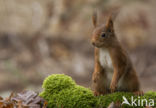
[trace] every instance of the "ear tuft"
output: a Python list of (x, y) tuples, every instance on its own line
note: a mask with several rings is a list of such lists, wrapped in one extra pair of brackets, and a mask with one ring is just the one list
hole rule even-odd
[(111, 14), (108, 18), (108, 20), (106, 24), (106, 27), (109, 28), (113, 28), (113, 22)]
[(107, 27), (109, 28), (113, 28), (113, 23), (120, 11), (119, 9), (115, 9), (117, 10), (113, 12), (109, 15), (108, 20), (106, 24)]
[(92, 22), (95, 28), (97, 25), (97, 11), (94, 11), (92, 17)]

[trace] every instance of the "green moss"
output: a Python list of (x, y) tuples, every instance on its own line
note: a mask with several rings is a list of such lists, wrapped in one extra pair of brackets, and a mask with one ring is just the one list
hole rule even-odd
[[(142, 106), (141, 104), (140, 101), (144, 99), (148, 100), (147, 101), (148, 104), (150, 102), (149, 99), (154, 99), (154, 102), (156, 102), (156, 92), (153, 92), (151, 91), (146, 93), (145, 92), (144, 96), (135, 96), (134, 94), (126, 92), (118, 92), (110, 94), (103, 96), (101, 96), (97, 97), (98, 103), (97, 102), (98, 107), (100, 107), (104, 108), (108, 106), (111, 102), (121, 102), (122, 104), (123, 100), (123, 96), (126, 97), (127, 101), (128, 99), (128, 102), (132, 103), (131, 99), (133, 95), (133, 100), (136, 100), (135, 104), (136, 102), (137, 106), (130, 106), (125, 104), (122, 106), (125, 108), (145, 108), (143, 107), (147, 103), (145, 102), (142, 103), (145, 104)], [(140, 105), (139, 107), (138, 104), (139, 106), (138, 102), (139, 100)], [(154, 106), (156, 106), (156, 103), (154, 103)]]
[(91, 91), (91, 90), (88, 89), (80, 86), (76, 86), (75, 88), (63, 90), (59, 93), (59, 95), (57, 99), (57, 103), (60, 107), (61, 108), (62, 105), (63, 107), (64, 108), (90, 108), (95, 107), (95, 104), (96, 100)]
[(92, 91), (89, 89), (76, 85), (74, 81), (71, 78), (71, 77), (63, 75), (64, 74), (58, 74), (56, 75), (51, 75), (45, 79), (42, 86), (44, 90), (40, 95), (42, 97), (48, 101), (48, 107), (51, 108), (84, 108), (90, 108), (95, 107), (96, 99), (93, 95)]
[(66, 76), (63, 74), (54, 74), (49, 76), (44, 80), (43, 84), (42, 88), (43, 88), (49, 93), (56, 93), (62, 90), (67, 88), (68, 89), (75, 86), (75, 84), (76, 86), (75, 81), (73, 81), (71, 77), (67, 76)]
[[(134, 94), (130, 93), (120, 92), (115, 92), (117, 93), (108, 94), (104, 96), (101, 96), (97, 97), (98, 103), (98, 107), (102, 107), (101, 108), (109, 106), (110, 103), (113, 102), (122, 102), (123, 100), (122, 96), (123, 97), (124, 95), (127, 99), (127, 97), (130, 97)], [(129, 101), (129, 98), (128, 99)]]
[[(75, 81), (72, 80), (72, 78), (63, 74), (54, 74), (56, 75), (51, 75), (45, 79), (42, 86), (44, 90), (43, 91), (43, 92), (39, 95), (48, 101), (48, 108), (106, 108), (112, 102), (122, 102), (123, 100), (123, 96), (124, 96), (129, 100), (127, 101), (131, 102), (131, 96), (133, 96), (135, 100), (136, 99), (145, 99), (149, 100), (150, 99), (154, 99), (155, 103), (154, 107), (155, 105), (156, 107), (156, 92), (149, 92), (145, 93), (145, 95), (138, 98), (138, 97), (133, 95), (132, 93), (118, 92), (102, 96), (95, 97), (90, 89), (77, 85), (76, 85)], [(131, 108), (130, 106), (126, 105), (124, 105), (124, 108)], [(137, 108), (142, 108), (140, 107), (134, 107)]]

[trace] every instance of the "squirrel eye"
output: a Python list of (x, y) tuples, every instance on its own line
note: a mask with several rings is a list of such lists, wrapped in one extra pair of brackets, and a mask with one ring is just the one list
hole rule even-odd
[(101, 37), (106, 37), (106, 35), (107, 34), (103, 33), (102, 32)]

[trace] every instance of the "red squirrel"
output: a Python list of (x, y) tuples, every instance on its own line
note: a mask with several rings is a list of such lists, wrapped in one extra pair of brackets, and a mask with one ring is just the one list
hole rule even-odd
[(140, 93), (140, 86), (139, 82), (135, 69), (134, 69), (131, 61), (127, 53), (122, 47), (118, 40), (114, 31), (114, 26), (113, 21), (111, 15), (108, 19), (106, 23), (107, 24), (97, 25), (97, 14), (94, 14), (92, 18), (93, 24), (95, 28), (92, 34), (91, 43), (92, 41), (93, 46), (95, 46), (95, 62), (94, 71), (92, 77), (92, 85), (94, 89), (94, 95), (103, 95), (109, 93), (111, 93), (117, 91), (132, 92), (136, 93)]

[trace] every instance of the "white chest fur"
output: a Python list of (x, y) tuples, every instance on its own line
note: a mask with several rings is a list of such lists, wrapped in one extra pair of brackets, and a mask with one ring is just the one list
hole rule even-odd
[[(101, 65), (105, 70), (106, 71), (107, 79), (108, 82), (107, 83), (108, 88), (112, 79), (113, 73), (113, 67), (111, 58), (108, 50), (106, 49), (99, 49), (99, 61)], [(119, 80), (118, 84), (118, 88), (120, 88), (123, 84), (121, 83), (125, 83), (121, 80), (123, 80), (123, 77)]]
[(101, 65), (105, 70), (106, 72), (107, 78), (108, 84), (107, 82), (108, 85), (108, 87), (112, 79), (113, 73), (113, 67), (111, 58), (108, 50), (106, 49), (99, 49), (99, 61)]
[(103, 48), (99, 49), (99, 59), (100, 63), (103, 68), (113, 69), (112, 61), (108, 50), (106, 49), (101, 49)]

